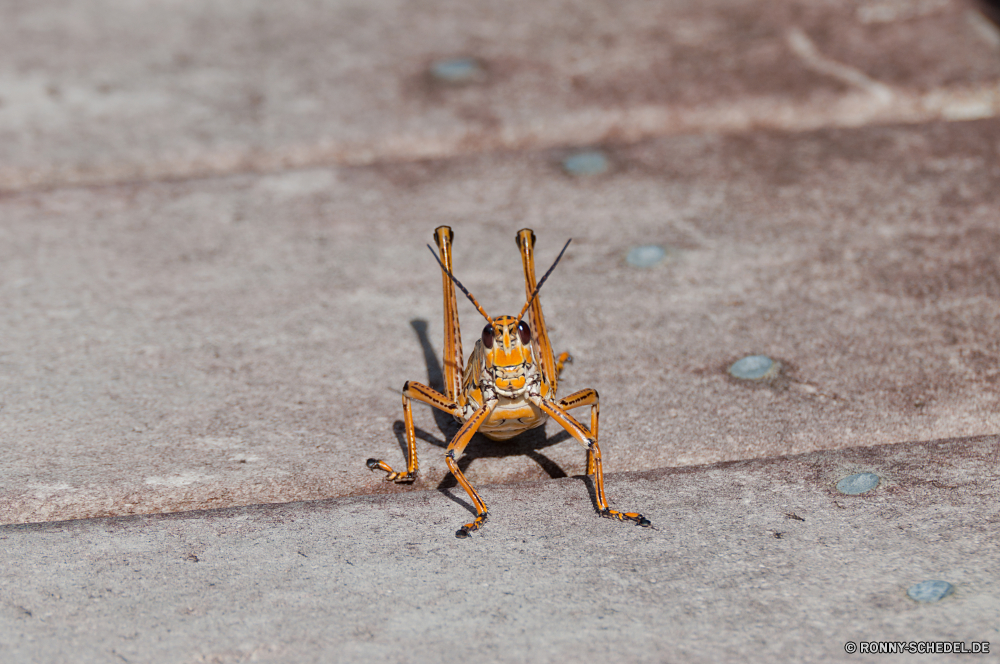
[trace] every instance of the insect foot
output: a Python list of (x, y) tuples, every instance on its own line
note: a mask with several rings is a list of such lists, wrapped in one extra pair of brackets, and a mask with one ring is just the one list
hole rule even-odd
[(387, 473), (385, 480), (398, 483), (413, 483), (417, 478), (417, 472), (396, 472), (387, 464), (381, 460), (373, 458), (369, 458), (366, 462), (367, 467), (372, 471), (381, 470)]
[(625, 513), (609, 508), (604, 508), (600, 513), (602, 517), (609, 518), (614, 518), (623, 521), (632, 521), (641, 527), (651, 527), (651, 521), (639, 513)]
[(483, 513), (476, 518), (474, 522), (463, 525), (455, 534), (457, 538), (462, 539), (468, 538), (471, 532), (478, 530), (485, 522), (488, 516), (488, 513)]

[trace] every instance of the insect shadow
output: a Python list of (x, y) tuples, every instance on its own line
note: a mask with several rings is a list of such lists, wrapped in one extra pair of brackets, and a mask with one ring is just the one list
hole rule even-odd
[[(568, 475), (558, 464), (538, 450), (572, 439), (564, 429), (550, 437), (546, 436), (543, 426), (525, 432), (507, 441), (492, 441), (477, 432), (463, 455), (457, 462), (463, 474), (476, 459), (487, 458), (503, 458), (515, 456), (526, 456), (536, 462), (550, 478), (564, 478)], [(427, 370), (428, 386), (440, 392), (444, 393), (444, 380), (442, 367), (427, 334), (427, 322), (422, 319), (414, 319), (409, 322), (416, 333), (423, 352)], [(415, 426), (415, 434), (417, 438), (443, 449), (447, 447), (461, 426), (452, 416), (437, 409), (431, 409), (441, 437)], [(439, 484), (437, 489), (445, 493), (455, 502), (471, 508), (466, 502), (445, 491), (459, 485), (450, 472)], [(405, 426), (401, 419), (393, 423), (393, 429), (405, 458), (406, 453)]]

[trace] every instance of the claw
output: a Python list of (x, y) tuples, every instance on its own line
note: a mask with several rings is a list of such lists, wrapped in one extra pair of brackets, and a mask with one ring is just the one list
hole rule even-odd
[(400, 483), (413, 483), (417, 478), (416, 472), (412, 473), (406, 472), (396, 472), (387, 464), (383, 461), (378, 459), (370, 458), (365, 462), (369, 469), (373, 471), (380, 470), (387, 473), (386, 481)]
[(485, 522), (488, 516), (488, 512), (483, 514), (478, 516), (477, 517), (474, 522), (465, 524), (455, 533), (456, 537), (460, 539), (468, 538), (471, 532), (478, 530)]
[(386, 481), (391, 481), (397, 483), (404, 483), (409, 484), (414, 482), (417, 478), (416, 473), (399, 472), (397, 473), (393, 473), (386, 477)]
[(367, 467), (372, 471), (381, 470), (391, 476), (393, 475), (397, 475), (390, 466), (380, 459), (370, 458), (366, 462)]
[(641, 527), (651, 527), (651, 521), (639, 513), (624, 513), (607, 507), (600, 512), (601, 516), (607, 518), (614, 518), (620, 521), (632, 521)]

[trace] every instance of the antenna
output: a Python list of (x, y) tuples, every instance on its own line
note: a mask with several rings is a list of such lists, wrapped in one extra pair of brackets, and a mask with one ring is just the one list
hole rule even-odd
[(485, 317), (488, 322), (493, 323), (492, 319), (485, 311), (477, 301), (461, 283), (445, 266), (431, 246), (426, 245), (431, 252), (435, 259), (440, 264), (441, 268), (448, 276), (468, 298), (483, 317)]
[(554, 269), (562, 257), (572, 240), (571, 237), (566, 243), (550, 268), (546, 272), (536, 286), (530, 297), (522, 309), (517, 319), (519, 322), (527, 311), (531, 304), (537, 296), (540, 289)]

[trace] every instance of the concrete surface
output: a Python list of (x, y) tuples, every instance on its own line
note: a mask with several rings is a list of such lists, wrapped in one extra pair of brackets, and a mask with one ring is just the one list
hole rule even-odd
[[(0, 638), (6, 661), (35, 662), (460, 662), (475, 661), (756, 662), (995, 661), (1000, 642), (998, 475), (999, 437), (877, 447), (610, 476), (608, 491), (612, 502), (648, 513), (655, 527), (647, 530), (597, 517), (585, 480), (579, 478), (490, 486), (482, 492), (494, 513), (484, 530), (465, 541), (452, 534), (470, 513), (454, 489), (192, 513), (2, 527)], [(992, 655), (847, 655), (845, 643), (888, 641), (990, 641)], [(875, 471), (881, 478), (879, 489), (860, 496), (839, 495), (833, 485), (845, 474)], [(940, 602), (922, 604), (907, 598), (909, 586), (930, 579), (947, 581), (956, 590)]]
[[(689, 132), (779, 129), (995, 117), (1000, 111), (1000, 38), (994, 26), (963, 0), (776, 0), (648, 1), (599, 0), (489, 4), (442, 0), (413, 3), (391, 0), (137, 2), (121, 0), (23, 2), (3, 0), (0, 27), (0, 190), (275, 170), (291, 167), (449, 157), (474, 151), (560, 146)], [(437, 86), (425, 76), (430, 63), (459, 55), (480, 58), (487, 74), (477, 85)]]
[[(476, 659), (500, 661), (876, 661), (844, 650), (845, 641), (997, 640), (997, 463), (1000, 458), (1000, 227), (1000, 30), (983, 15), (997, 7), (956, 0), (466, 3), (450, 1), (94, 2), (0, 0), (0, 524), (5, 575), (0, 582), (0, 660), (25, 662), (446, 661)], [(612, 503), (649, 514), (653, 531), (600, 520), (593, 511), (580, 448), (552, 426), (504, 446), (476, 439), (461, 464), (493, 510), (487, 529), (464, 543), (452, 535), (469, 510), (440, 457), (455, 426), (426, 409), (416, 411), (423, 479), (411, 488), (387, 485), (363, 466), (370, 455), (401, 462), (399, 390), (405, 380), (440, 382), (441, 276), (423, 246), (440, 223), (456, 229), (455, 271), (492, 313), (515, 312), (524, 297), (513, 233), (532, 226), (543, 265), (570, 236), (575, 242), (541, 295), (555, 348), (575, 354), (560, 393), (593, 386), (602, 393), (602, 439)], [(750, 353), (773, 356), (782, 370), (763, 384), (736, 380), (726, 367)], [(609, 169), (599, 176), (571, 177), (559, 164), (580, 149), (601, 150)], [(436, 81), (428, 68), (455, 57), (471, 58), (478, 71), (465, 85)], [(876, 472), (883, 482), (873, 494), (844, 497), (833, 486), (855, 472)], [(956, 592), (935, 604), (917, 604), (906, 589), (928, 579), (949, 581)], [(667, 260), (647, 270), (627, 265), (630, 248), (664, 246)], [(481, 324), (463, 303), (467, 351)]]
[[(393, 490), (363, 466), (369, 456), (401, 461), (399, 390), (406, 379), (434, 382), (441, 343), (440, 272), (424, 246), (438, 223), (454, 226), (456, 273), (494, 314), (518, 311), (524, 298), (513, 232), (524, 225), (536, 229), (540, 262), (550, 261), (567, 236), (575, 242), (541, 294), (556, 349), (574, 353), (561, 393), (592, 386), (602, 394), (602, 435), (609, 471), (637, 470), (873, 444), (987, 434), (999, 431), (1000, 236), (995, 214), (1000, 172), (996, 119), (972, 122), (731, 137), (680, 137), (606, 148), (615, 167), (608, 175), (579, 181), (562, 174), (553, 151), (494, 154), (441, 162), (295, 171), (274, 175), (24, 193), (2, 199), (3, 402), (0, 520), (20, 522), (289, 501)], [(473, 443), (468, 471), (474, 484), (582, 473), (583, 450), (549, 424), (545, 434), (511, 444)], [(449, 420), (418, 409), (424, 489), (446, 480), (442, 447), (454, 431)], [(784, 364), (783, 377), (769, 385), (741, 384), (725, 372), (735, 359), (761, 351)], [(623, 262), (630, 247), (653, 242), (672, 248), (670, 261), (646, 271)], [(467, 351), (480, 326), (470, 304), (463, 303)], [(427, 319), (426, 347), (412, 320)]]

